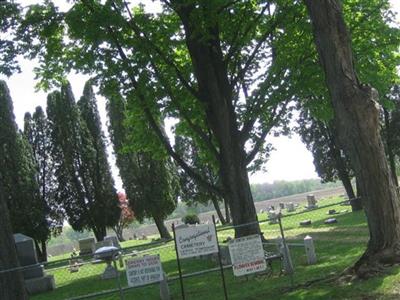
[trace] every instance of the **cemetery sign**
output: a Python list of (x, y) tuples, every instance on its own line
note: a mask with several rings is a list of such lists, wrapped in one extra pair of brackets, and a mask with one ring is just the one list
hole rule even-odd
[(180, 258), (186, 258), (210, 254), (218, 252), (218, 248), (215, 229), (213, 224), (205, 224), (203, 225), (191, 226), (179, 228), (180, 229), (176, 228), (175, 234), (176, 236), (176, 240), (177, 250)]
[(256, 234), (235, 239), (229, 242), (229, 251), (232, 263), (234, 275), (237, 276), (241, 276), (254, 273), (259, 272), (266, 270), (266, 262), (264, 256), (264, 252), (262, 244), (260, 235)]
[(145, 285), (152, 283), (159, 282), (163, 280), (163, 272), (159, 255), (149, 255), (144, 257), (130, 259), (126, 260), (126, 272), (127, 276), (128, 286), (135, 287)]

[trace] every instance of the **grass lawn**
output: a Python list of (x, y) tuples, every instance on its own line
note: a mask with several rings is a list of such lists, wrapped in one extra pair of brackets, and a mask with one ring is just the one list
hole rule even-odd
[[(310, 286), (305, 285), (308, 281), (329, 277), (339, 273), (355, 262), (363, 252), (368, 238), (368, 231), (363, 212), (350, 213), (350, 206), (335, 205), (328, 208), (319, 209), (302, 214), (295, 214), (282, 218), (282, 223), (289, 243), (302, 243), (303, 238), (307, 235), (311, 235), (314, 240), (318, 261), (316, 265), (307, 266), (304, 247), (290, 247), (291, 255), (295, 266), (294, 283), (293, 289), (288, 276), (279, 276), (279, 265), (275, 263), (273, 277), (252, 276), (248, 278), (234, 277), (230, 269), (225, 270), (227, 288), (229, 299), (340, 299), (400, 299), (400, 267), (393, 267), (385, 277), (378, 277), (367, 281), (348, 283), (340, 285), (333, 283), (315, 283)], [(46, 271), (50, 274), (54, 274), (57, 287), (55, 291), (33, 296), (32, 300), (44, 300), (63, 299), (114, 288), (118, 285), (116, 280), (101, 280), (100, 276), (104, 269), (105, 264), (93, 264), (89, 262), (80, 268), (79, 272), (71, 273), (65, 266)], [(184, 279), (186, 299), (206, 300), (223, 299), (223, 292), (219, 272)], [(170, 278), (178, 275), (173, 242), (166, 245), (148, 250), (148, 253), (159, 253), (161, 258), (164, 270)], [(158, 285), (124, 291), (125, 299), (159, 299), (159, 290)], [(216, 267), (216, 263), (208, 260), (186, 259), (181, 262), (184, 274)], [(267, 240), (272, 240), (279, 236), (279, 225), (271, 225), (262, 222), (261, 227)], [(329, 208), (338, 211), (349, 210), (333, 216), (338, 220), (338, 224), (326, 225), (322, 222), (330, 217), (326, 214)], [(174, 281), (169, 283), (172, 299), (181, 299), (179, 281)], [(219, 240), (223, 241), (229, 236), (233, 237), (233, 230), (225, 230), (218, 233)], [(318, 202), (320, 206), (339, 202), (340, 198), (332, 198)], [(119, 299), (118, 293), (95, 298), (104, 300)], [(312, 225), (305, 227), (299, 227), (299, 222), (306, 219), (312, 219)], [(124, 268), (120, 268), (122, 286), (126, 286), (126, 277)], [(145, 243), (147, 241), (127, 241), (122, 247), (133, 247), (135, 242)], [(259, 220), (267, 219), (265, 214), (260, 214)], [(273, 251), (275, 246), (269, 246)]]

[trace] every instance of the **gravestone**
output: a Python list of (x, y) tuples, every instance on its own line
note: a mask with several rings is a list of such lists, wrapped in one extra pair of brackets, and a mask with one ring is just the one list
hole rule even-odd
[(337, 219), (333, 218), (330, 218), (326, 220), (323, 222), (326, 224), (333, 224), (337, 223)]
[[(38, 260), (34, 243), (33, 239), (29, 237), (19, 233), (14, 234), (14, 239), (19, 260), (21, 266), (28, 266), (38, 264)], [(44, 275), (43, 268), (39, 265), (28, 269), (23, 272), (24, 279), (29, 279), (38, 277), (42, 277)]]
[(93, 238), (84, 238), (86, 239), (82, 239), (78, 240), (79, 246), (79, 251), (80, 249), (79, 255), (84, 255), (93, 254), (95, 250), (95, 239)]
[(111, 241), (111, 246), (118, 247), (116, 248), (121, 248), (120, 244), (119, 243), (118, 238), (115, 236), (106, 236), (104, 239), (104, 241)]
[(278, 213), (276, 211), (272, 210), (271, 210), (269, 211), (268, 212), (268, 216), (269, 224), (277, 224), (278, 222), (277, 217), (278, 219)]
[(103, 239), (105, 240), (98, 242), (94, 244), (95, 252), (95, 254), (97, 250), (103, 247), (108, 247), (113, 246), (113, 244), (111, 240), (107, 240)]
[(107, 265), (102, 275), (101, 276), (102, 279), (109, 279), (116, 278), (118, 275), (118, 271), (112, 265), (112, 261), (116, 259), (117, 259), (120, 254), (120, 252), (118, 252), (119, 248), (112, 246), (104, 246), (97, 249), (96, 250), (94, 254), (94, 258), (102, 260), (105, 261)]
[(313, 194), (309, 194), (308, 196), (307, 194), (307, 207), (305, 208), (309, 209), (313, 209), (317, 207), (316, 203), (317, 203), (315, 196)]
[(312, 237), (311, 237), (307, 235), (304, 239), (305, 251), (306, 251), (307, 263), (310, 265), (315, 264), (317, 261), (314, 244), (313, 241)]
[(329, 212), (326, 214), (332, 215), (337, 214), (337, 213), (335, 209), (331, 209), (327, 211)]
[(259, 211), (260, 214), (264, 213), (264, 211), (265, 210), (261, 209)]
[(283, 202), (279, 203), (279, 205), (280, 209), (284, 209), (285, 208), (285, 204)]
[(295, 211), (295, 207), (293, 202), (289, 202), (286, 206), (287, 212), (291, 212)]
[(19, 261), (22, 267), (27, 267), (27, 269), (23, 271), (23, 275), (26, 288), (29, 294), (34, 294), (47, 291), (54, 290), (55, 286), (54, 275), (47, 275), (44, 273), (43, 266), (38, 264), (38, 261), (33, 239), (23, 234), (18, 233), (14, 235), (14, 240)]
[(302, 222), (301, 220), (299, 224), (302, 226), (307, 226), (312, 224), (311, 220), (303, 220)]

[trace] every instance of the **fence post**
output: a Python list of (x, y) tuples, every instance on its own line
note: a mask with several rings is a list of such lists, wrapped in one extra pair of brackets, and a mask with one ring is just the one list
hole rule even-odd
[(305, 252), (306, 252), (307, 259), (307, 263), (310, 265), (315, 264), (317, 261), (313, 239), (311, 236), (307, 235), (304, 239)]
[[(116, 268), (117, 276), (117, 281), (119, 292), (120, 299), (122, 300), (126, 299), (124, 297), (124, 294), (122, 288), (120, 277), (120, 272), (119, 272), (116, 260), (116, 257), (114, 253), (113, 258), (113, 263), (115, 270)], [(122, 257), (122, 253), (119, 253), (120, 257)]]
[(278, 221), (281, 235), (282, 239), (282, 251), (284, 263), (285, 272), (290, 275), (291, 286), (295, 285), (294, 284), (293, 276), (294, 270), (292, 262), (289, 251), (284, 234), (284, 233), (281, 220), (281, 214), (278, 214)]
[(183, 282), (182, 273), (181, 269), (180, 260), (178, 252), (177, 244), (176, 240), (175, 227), (174, 223), (172, 223), (172, 228), (174, 239), (175, 248), (177, 261), (179, 274), (180, 283), (182, 298), (184, 300), (186, 299), (185, 296)]
[(160, 283), (160, 299), (163, 300), (169, 300), (171, 299), (170, 294), (167, 278), (167, 276), (165, 272), (163, 272), (163, 279)]
[(216, 226), (215, 218), (213, 214), (212, 216), (213, 224), (216, 237), (218, 252), (218, 256), (220, 269), (222, 280), (223, 288), (224, 292), (225, 300), (228, 300), (226, 285), (225, 280), (224, 271), (222, 263), (220, 247), (219, 242)]

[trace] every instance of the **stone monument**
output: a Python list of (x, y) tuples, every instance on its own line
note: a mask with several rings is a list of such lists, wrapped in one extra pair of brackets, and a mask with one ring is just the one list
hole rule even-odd
[(25, 286), (29, 294), (34, 294), (47, 291), (54, 290), (55, 286), (54, 275), (46, 275), (44, 272), (43, 266), (39, 265), (38, 261), (35, 247), (33, 239), (23, 234), (18, 233), (14, 235), (14, 239), (18, 258), (21, 266), (26, 268), (23, 272)]
[(113, 246), (107, 246), (99, 248), (95, 251), (94, 256), (96, 259), (103, 260), (107, 265), (102, 275), (101, 276), (102, 279), (109, 279), (116, 278), (118, 275), (118, 271), (112, 266), (112, 262), (118, 259), (121, 253), (120, 253), (118, 248)]
[(94, 250), (95, 254), (97, 250), (103, 247), (107, 247), (114, 246), (112, 242), (113, 241), (109, 239), (107, 240), (103, 239), (105, 240), (98, 242), (97, 241), (94, 245), (95, 252)]
[(78, 240), (79, 244), (79, 251), (80, 249), (79, 255), (84, 255), (93, 254), (95, 250), (95, 239), (91, 237), (92, 238), (87, 238)]
[(121, 246), (120, 246), (118, 238), (115, 236), (106, 236), (104, 239), (104, 241), (111, 241), (111, 246), (118, 247), (116, 248), (121, 248)]
[(269, 224), (277, 224), (278, 222), (278, 213), (274, 210), (269, 210), (268, 212), (268, 216)]
[(286, 206), (287, 212), (293, 212), (295, 211), (295, 207), (293, 202), (289, 202)]
[(315, 196), (313, 194), (309, 194), (308, 196), (307, 194), (307, 207), (305, 208), (309, 209), (313, 209), (318, 207), (316, 203), (317, 203)]

